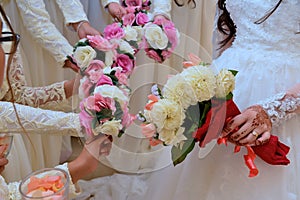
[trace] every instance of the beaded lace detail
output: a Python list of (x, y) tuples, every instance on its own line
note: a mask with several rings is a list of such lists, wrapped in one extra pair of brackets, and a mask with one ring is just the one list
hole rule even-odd
[(291, 118), (297, 114), (293, 112), (300, 106), (300, 95), (296, 96), (297, 97), (292, 96), (288, 96), (283, 93), (279, 93), (263, 102), (258, 103), (264, 108), (265, 112), (266, 111), (270, 118), (273, 126), (279, 126), (282, 122), (287, 120)]

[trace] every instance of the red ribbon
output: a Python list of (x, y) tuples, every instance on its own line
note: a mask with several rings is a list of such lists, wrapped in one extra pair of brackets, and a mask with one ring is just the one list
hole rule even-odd
[[(227, 138), (219, 138), (219, 135), (223, 128), (226, 123), (232, 118), (240, 113), (240, 112), (235, 103), (231, 100), (227, 100), (226, 102), (218, 100), (212, 100), (212, 107), (207, 114), (205, 122), (193, 135), (196, 141), (198, 141), (200, 147), (203, 147), (213, 139), (217, 139), (218, 144), (223, 144), (227, 145)], [(247, 147), (248, 154), (244, 156), (245, 162), (247, 166), (250, 170), (249, 177), (253, 177), (258, 174), (258, 170), (254, 164), (254, 160), (256, 155), (258, 156), (266, 162), (272, 165), (286, 165), (290, 163), (286, 156), (289, 151), (289, 147), (279, 141), (277, 136), (271, 135), (268, 143), (261, 145), (257, 146)], [(235, 153), (239, 152), (241, 147), (236, 146), (234, 151)], [(237, 128), (233, 131), (238, 131), (238, 126)]]

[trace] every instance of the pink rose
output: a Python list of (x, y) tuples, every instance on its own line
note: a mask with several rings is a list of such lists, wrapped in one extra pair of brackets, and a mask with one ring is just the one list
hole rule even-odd
[(92, 129), (91, 125), (94, 117), (89, 114), (85, 111), (84, 102), (83, 100), (80, 104), (80, 108), (81, 112), (80, 111), (79, 116), (81, 127), (82, 125), (85, 129), (87, 134), (91, 136), (93, 135)]
[(146, 51), (146, 55), (150, 58), (153, 59), (158, 62), (161, 63), (163, 62), (162, 58), (158, 55), (156, 51), (152, 49), (149, 50), (149, 49), (144, 50)]
[(90, 64), (88, 68), (85, 70), (85, 74), (89, 76), (89, 80), (90, 79), (92, 83), (96, 83), (99, 79), (102, 76), (103, 72), (102, 70), (105, 66), (103, 62), (99, 60), (93, 60)]
[(128, 7), (135, 7), (142, 6), (142, 0), (125, 0), (125, 5)]
[(122, 68), (122, 72), (126, 74), (130, 74), (132, 71), (134, 66), (134, 62), (133, 61), (128, 55), (124, 54), (118, 54), (116, 60), (116, 64)]
[(169, 20), (163, 17), (158, 17), (154, 18), (154, 19), (153, 23), (160, 26), (166, 21), (170, 21)]
[(114, 104), (114, 100), (110, 98), (101, 96), (100, 94), (95, 94), (94, 96), (90, 96), (84, 100), (85, 104), (86, 104), (86, 108), (92, 111), (100, 112), (103, 109), (108, 109), (114, 111), (116, 109)]
[(104, 37), (109, 40), (114, 39), (120, 39), (124, 37), (125, 37), (125, 33), (123, 29), (117, 24), (119, 23), (113, 23), (111, 24), (106, 26), (106, 28), (104, 30)]
[(90, 44), (92, 47), (97, 49), (101, 51), (108, 51), (116, 48), (117, 46), (115, 44), (111, 44), (108, 40), (104, 38), (100, 35), (96, 35), (94, 36), (88, 35), (87, 38), (88, 39)]
[(140, 43), (138, 44), (138, 48), (139, 50), (144, 49), (148, 49), (149, 47), (149, 45), (145, 37), (142, 37), (142, 39)]
[(128, 80), (128, 76), (124, 73), (121, 72), (121, 70), (117, 70), (115, 74), (115, 75), (117, 78), (119, 83), (123, 85), (128, 85), (128, 81), (126, 80)]
[(122, 121), (122, 126), (126, 128), (127, 127), (136, 119), (136, 116), (130, 114), (129, 111), (127, 103), (125, 103), (122, 110), (123, 110)]
[(86, 97), (90, 96), (91, 91), (90, 93), (91, 88), (95, 85), (87, 78), (81, 83), (80, 87), (80, 91), (82, 91), (84, 97)]
[(174, 23), (168, 20), (166, 20), (163, 24), (163, 29), (169, 40), (172, 45), (173, 50), (177, 45), (178, 43), (177, 31), (174, 25)]
[(104, 74), (103, 74), (98, 81), (96, 85), (96, 86), (105, 85), (103, 84), (109, 85), (113, 85), (113, 83), (111, 79), (111, 78)]
[(127, 14), (122, 17), (123, 25), (125, 26), (129, 25), (132, 26), (133, 22), (134, 24), (135, 18), (135, 14), (133, 13), (129, 13)]
[(136, 15), (136, 21), (137, 25), (142, 25), (146, 24), (149, 20), (148, 15), (144, 13), (140, 12)]
[(142, 133), (145, 137), (150, 138), (152, 138), (156, 132), (156, 128), (154, 124), (150, 123), (151, 124), (143, 124), (141, 125), (142, 129)]
[(163, 60), (165, 60), (169, 58), (172, 54), (172, 52), (167, 50), (163, 50), (161, 54), (163, 58)]

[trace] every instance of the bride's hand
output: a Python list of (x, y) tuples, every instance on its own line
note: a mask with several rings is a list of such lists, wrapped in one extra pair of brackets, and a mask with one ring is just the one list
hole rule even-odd
[(124, 9), (119, 3), (113, 2), (111, 3), (109, 3), (107, 7), (108, 9), (108, 11), (110, 14), (116, 21), (120, 21), (122, 18), (126, 13), (125, 7)]
[(236, 116), (227, 123), (223, 130), (222, 134), (223, 138), (227, 136), (229, 141), (237, 145), (260, 145), (266, 143), (269, 139), (271, 135), (272, 124), (267, 114), (260, 105), (255, 105), (248, 108), (239, 115)]

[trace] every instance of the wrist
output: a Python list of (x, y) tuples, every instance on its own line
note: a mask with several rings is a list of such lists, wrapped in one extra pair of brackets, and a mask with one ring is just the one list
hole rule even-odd
[(85, 23), (90, 23), (86, 20), (83, 20), (72, 24), (72, 26), (75, 32), (76, 31), (78, 33), (80, 29)]

